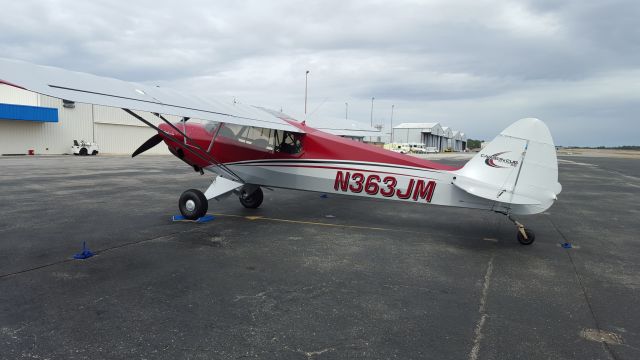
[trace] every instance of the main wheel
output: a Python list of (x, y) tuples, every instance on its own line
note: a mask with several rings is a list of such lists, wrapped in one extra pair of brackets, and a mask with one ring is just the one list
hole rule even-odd
[(517, 238), (519, 242), (523, 245), (528, 245), (532, 244), (535, 240), (535, 233), (531, 230), (525, 228), (524, 230), (527, 236), (526, 240), (522, 233), (518, 230), (517, 234)]
[(208, 202), (206, 198), (202, 192), (198, 190), (194, 189), (189, 189), (182, 193), (179, 200), (179, 208), (182, 215), (187, 219), (191, 220), (195, 220), (206, 215), (208, 208)]
[(239, 198), (240, 201), (242, 205), (246, 208), (250, 208), (254, 209), (257, 208), (262, 204), (263, 200), (263, 193), (260, 187), (258, 187), (252, 194), (248, 195), (242, 194)]

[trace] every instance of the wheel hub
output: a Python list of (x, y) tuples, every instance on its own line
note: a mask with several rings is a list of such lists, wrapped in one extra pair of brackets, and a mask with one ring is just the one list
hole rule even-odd
[(196, 206), (195, 202), (192, 200), (187, 200), (185, 204), (185, 208), (189, 211), (191, 212), (195, 210)]

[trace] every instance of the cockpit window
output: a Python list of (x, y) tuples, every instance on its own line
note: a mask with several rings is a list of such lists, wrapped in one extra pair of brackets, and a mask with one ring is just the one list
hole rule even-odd
[(291, 154), (296, 154), (302, 151), (301, 135), (296, 133), (286, 132), (286, 131), (255, 127), (237, 125), (224, 123), (221, 128), (218, 135), (227, 138), (246, 144), (261, 150), (272, 152), (281, 152)]

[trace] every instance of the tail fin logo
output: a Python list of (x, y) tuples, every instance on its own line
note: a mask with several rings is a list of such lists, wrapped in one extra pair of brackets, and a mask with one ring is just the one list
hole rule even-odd
[[(510, 152), (505, 150), (505, 152), (501, 152), (491, 155), (481, 154), (481, 158), (485, 158), (485, 165), (495, 168), (500, 168), (517, 167), (519, 161), (507, 159), (500, 156), (501, 155)], [(497, 161), (500, 164), (496, 164)], [(508, 166), (501, 166), (506, 165)]]

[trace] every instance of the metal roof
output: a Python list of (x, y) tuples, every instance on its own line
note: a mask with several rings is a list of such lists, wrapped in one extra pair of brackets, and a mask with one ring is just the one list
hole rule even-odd
[(430, 129), (437, 126), (440, 126), (440, 124), (436, 122), (434, 123), (403, 123), (399, 124), (396, 126), (394, 126), (394, 129)]
[(402, 123), (394, 127), (394, 129), (411, 129), (420, 130), (421, 132), (428, 133), (439, 136), (443, 136), (444, 132), (440, 124), (436, 122), (437, 123)]

